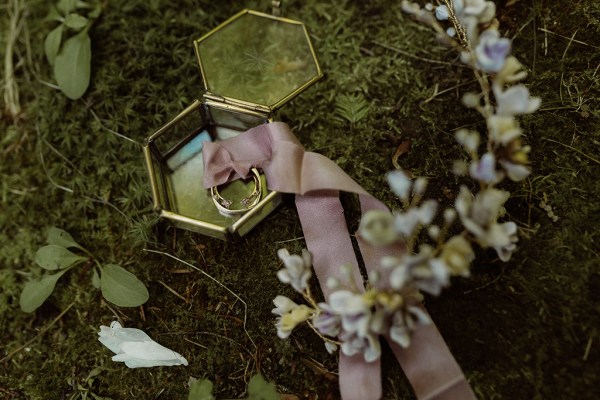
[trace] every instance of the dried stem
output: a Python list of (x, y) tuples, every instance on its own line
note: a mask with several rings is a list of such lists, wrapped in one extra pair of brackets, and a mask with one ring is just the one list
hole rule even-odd
[(14, 54), (14, 50), (16, 42), (23, 25), (23, 16), (25, 7), (22, 0), (9, 0), (8, 9), (9, 19), (9, 27), (6, 38), (6, 44), (4, 62), (4, 74), (5, 78), (4, 85), (4, 91), (5, 113), (10, 119), (15, 120), (19, 117), (22, 111), (20, 104), (19, 92), (19, 88), (15, 78)]
[(454, 7), (453, 0), (444, 0), (445, 5), (448, 9), (449, 19), (452, 23), (457, 33), (457, 35), (462, 46), (466, 48), (468, 45), (468, 38), (465, 29), (459, 21), (456, 15)]

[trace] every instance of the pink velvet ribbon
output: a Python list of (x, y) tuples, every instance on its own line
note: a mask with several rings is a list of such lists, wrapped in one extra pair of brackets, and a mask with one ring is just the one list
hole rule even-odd
[[(340, 265), (347, 263), (354, 265), (353, 276), (358, 287), (363, 287), (362, 279), (339, 197), (339, 190), (358, 194), (363, 214), (370, 210), (376, 209), (389, 211), (387, 207), (368, 193), (331, 160), (317, 153), (306, 152), (286, 123), (274, 122), (255, 127), (231, 139), (217, 142), (206, 142), (203, 147), (204, 171), (204, 187), (208, 188), (248, 176), (252, 167), (261, 168), (266, 176), (268, 189), (280, 192), (296, 194), (296, 204), (308, 249), (313, 255), (313, 266), (325, 297), (332, 291), (324, 284), (329, 276), (341, 278)], [(433, 323), (417, 329), (408, 348), (402, 348), (388, 337), (386, 338), (412, 386), (419, 400), (469, 400), (475, 397), (462, 372)], [(376, 400), (382, 396), (380, 361), (366, 362), (361, 354), (347, 356), (340, 351), (339, 368), (340, 392), (344, 400)], [(357, 235), (360, 250), (368, 272), (378, 268), (381, 257), (399, 249), (372, 247)]]

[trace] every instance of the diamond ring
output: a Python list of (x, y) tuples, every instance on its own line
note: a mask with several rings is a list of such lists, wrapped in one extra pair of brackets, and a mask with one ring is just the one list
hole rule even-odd
[(256, 168), (252, 168), (251, 170), (254, 183), (254, 190), (247, 196), (237, 202), (242, 206), (239, 208), (232, 208), (236, 202), (236, 201), (224, 198), (220, 194), (218, 190), (218, 186), (214, 186), (210, 189), (213, 202), (220, 213), (227, 215), (240, 214), (244, 213), (255, 207), (260, 202), (262, 195), (262, 185), (259, 173)]

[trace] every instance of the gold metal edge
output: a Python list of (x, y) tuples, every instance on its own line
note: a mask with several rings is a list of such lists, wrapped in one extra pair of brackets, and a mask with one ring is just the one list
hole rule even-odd
[[(246, 9), (239, 12), (222, 23), (198, 39), (193, 41), (196, 57), (200, 70), (201, 77), (206, 92), (205, 96), (214, 96), (214, 100), (220, 99), (225, 103), (241, 107), (247, 107), (247, 109), (269, 113), (274, 111), (285, 104), (322, 78), (323, 74), (305, 24), (303, 22), (283, 17), (278, 17), (270, 14), (248, 9)], [(207, 79), (206, 78), (205, 69), (201, 59), (199, 46), (201, 42), (213, 34), (219, 31), (232, 22), (245, 14), (250, 14), (278, 21), (301, 26), (305, 34), (311, 55), (317, 69), (317, 73), (314, 77), (280, 100), (273, 105), (267, 105), (240, 100), (216, 94), (210, 93)]]
[(271, 112), (271, 110), (267, 108), (262, 108), (256, 109), (256, 104), (238, 100), (234, 101), (226, 97), (218, 96), (214, 96), (208, 92), (203, 95), (204, 99), (204, 104), (211, 107), (215, 107), (223, 110), (232, 111), (240, 113), (249, 114), (256, 117), (267, 118)]
[(146, 139), (146, 142), (149, 143), (155, 140), (181, 121), (185, 117), (198, 108), (202, 106), (202, 101), (196, 99), (191, 105), (186, 108), (166, 124), (160, 128), (153, 134)]
[(232, 224), (228, 229), (232, 232), (237, 232), (240, 228), (243, 225), (249, 220), (254, 217), (254, 215), (259, 212), (276, 197), (281, 194), (279, 192), (273, 191), (263, 198), (259, 204)]
[(148, 174), (150, 178), (150, 183), (153, 200), (153, 207), (156, 212), (162, 209), (162, 205), (160, 202), (160, 197), (158, 189), (158, 185), (156, 181), (155, 171), (152, 160), (152, 154), (150, 149), (151, 143), (145, 143), (143, 147), (144, 155), (145, 160)]
[(205, 91), (208, 91), (208, 82), (205, 76), (204, 66), (201, 59), (200, 54), (199, 44), (215, 33), (219, 31), (232, 22), (236, 19), (249, 12), (249, 9), (244, 9), (231, 17), (214, 28), (199, 38), (193, 41), (196, 57), (200, 70), (201, 78), (203, 82)]
[(210, 230), (225, 234), (227, 233), (227, 228), (223, 227), (213, 224), (186, 217), (171, 211), (161, 210), (160, 216), (169, 219), (185, 223), (209, 230)]

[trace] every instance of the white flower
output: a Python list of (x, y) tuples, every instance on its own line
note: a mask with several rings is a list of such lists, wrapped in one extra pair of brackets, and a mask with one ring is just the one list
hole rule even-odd
[(296, 255), (292, 255), (285, 249), (280, 249), (277, 254), (279, 258), (283, 261), (285, 268), (277, 272), (277, 276), (282, 283), (290, 284), (297, 292), (303, 292), (306, 288), (308, 284), (308, 281), (312, 275), (312, 257), (309, 251), (303, 248), (302, 256)]
[(492, 20), (495, 14), (496, 9), (494, 1), (476, 0), (454, 0), (454, 10), (460, 20), (464, 21), (473, 18), (479, 23), (486, 23)]
[(470, 191), (464, 186), (462, 186), (456, 200), (455, 207), (465, 228), (476, 236), (482, 235), (485, 228), (490, 226), (495, 223), (500, 213), (501, 208), (509, 196), (508, 192), (496, 189), (490, 188), (480, 192), (474, 197)]
[(478, 181), (489, 184), (493, 184), (497, 183), (501, 181), (504, 176), (496, 171), (496, 161), (495, 157), (493, 153), (488, 152), (483, 155), (479, 161), (474, 161), (470, 164), (469, 168), (469, 172), (470, 176)]
[(413, 195), (423, 195), (426, 190), (428, 185), (428, 181), (425, 177), (420, 177), (416, 179), (416, 180), (413, 187)]
[(408, 176), (402, 171), (395, 171), (389, 172), (386, 176), (390, 187), (394, 194), (396, 194), (401, 200), (406, 201), (408, 200), (412, 183)]
[(357, 335), (354, 333), (351, 334), (343, 333), (340, 338), (342, 341), (341, 349), (344, 354), (351, 356), (362, 352), (366, 362), (372, 362), (378, 359), (381, 354), (381, 348), (378, 335), (367, 334), (363, 336)]
[(443, 215), (444, 220), (447, 226), (451, 225), (455, 220), (456, 218), (456, 211), (452, 208), (448, 208), (444, 210)]
[(501, 88), (507, 83), (513, 83), (523, 79), (527, 76), (527, 72), (523, 70), (523, 65), (513, 56), (509, 56), (506, 60), (503, 68), (499, 71), (494, 80), (494, 84)]
[(437, 210), (437, 202), (434, 200), (428, 200), (423, 202), (421, 206), (409, 208), (407, 212), (395, 214), (394, 219), (395, 218), (394, 224), (396, 231), (405, 237), (410, 237), (417, 226), (422, 225), (426, 226), (431, 223)]
[(522, 131), (513, 116), (509, 116), (493, 115), (487, 119), (487, 125), (490, 139), (496, 148), (499, 145), (503, 147), (507, 146), (516, 139), (517, 139), (522, 135)]
[(520, 139), (522, 132), (517, 122), (513, 116), (500, 116), (496, 115), (488, 118), (487, 122), (490, 139), (496, 152), (503, 157), (497, 161), (512, 181), (521, 181), (527, 177), (531, 171), (526, 165), (528, 162), (528, 153), (530, 150), (530, 146), (522, 146)]
[(311, 317), (314, 312), (314, 310), (305, 305), (298, 305), (297, 307), (287, 313), (283, 314), (277, 318), (276, 326), (277, 330), (278, 337), (282, 339), (286, 339), (297, 325), (305, 321)]
[(465, 28), (467, 36), (472, 43), (476, 43), (477, 39), (478, 25), (490, 22), (494, 17), (496, 9), (495, 5), (492, 1), (478, 0), (454, 0), (453, 2), (455, 14), (461, 23)]
[(354, 293), (347, 290), (339, 290), (332, 293), (329, 297), (329, 305), (332, 312), (340, 316), (343, 330), (348, 333), (356, 333), (360, 336), (366, 335), (369, 327), (370, 311), (370, 305), (366, 303), (365, 298), (362, 294)]
[(474, 198), (472, 194), (467, 188), (463, 186), (460, 191), (455, 203), (456, 209), (465, 228), (474, 236), (476, 241), (483, 247), (495, 247), (499, 257), (504, 261), (508, 260), (512, 251), (516, 248), (515, 244), (518, 240), (516, 234), (516, 224), (510, 222), (498, 224), (497, 219), (500, 214), (503, 205), (509, 196), (508, 192), (490, 188), (478, 193)]
[(439, 5), (435, 10), (435, 15), (438, 20), (447, 20), (449, 17), (449, 11), (446, 5)]
[(335, 337), (340, 333), (341, 329), (341, 319), (339, 315), (334, 312), (330, 306), (326, 303), (319, 303), (320, 313), (314, 316), (312, 320), (313, 326), (322, 334), (326, 336)]
[(501, 90), (498, 86), (494, 86), (494, 92), (497, 102), (497, 109), (496, 111), (498, 115), (511, 116), (521, 114), (526, 114), (535, 112), (541, 104), (541, 99), (537, 97), (530, 97), (529, 91), (524, 85), (517, 85), (511, 87), (504, 91)]
[(433, 258), (433, 248), (424, 244), (419, 249), (419, 253), (412, 255), (407, 255), (399, 259), (386, 258), (381, 261), (385, 263), (397, 262), (389, 276), (390, 284), (392, 288), (399, 291), (408, 287), (413, 286), (434, 295), (438, 295), (443, 287), (447, 286), (449, 282), (449, 277), (448, 268), (442, 260)]
[(489, 28), (480, 35), (478, 44), (475, 48), (475, 55), (478, 67), (485, 72), (492, 73), (498, 73), (503, 67), (510, 51), (511, 44), (509, 39), (501, 38), (499, 32), (495, 29)]
[(468, 92), (463, 95), (461, 100), (462, 100), (463, 105), (464, 105), (469, 108), (474, 108), (478, 106), (480, 104), (481, 100), (481, 95), (476, 93), (470, 92)]
[(289, 312), (300, 306), (286, 296), (277, 295), (273, 302), (276, 308), (272, 309), (272, 313), (280, 316)]
[(514, 222), (510, 221), (502, 224), (497, 225), (496, 232), (497, 237), (494, 241), (495, 243), (494, 247), (500, 259), (505, 262), (510, 260), (512, 254), (516, 248), (516, 242), (518, 241), (517, 232), (517, 226)]
[(378, 246), (386, 246), (394, 242), (398, 238), (398, 234), (394, 231), (394, 218), (390, 212), (382, 210), (371, 210), (366, 213), (362, 217), (358, 231), (359, 235), (371, 244)]
[(479, 146), (480, 140), (480, 134), (476, 131), (472, 131), (465, 129), (459, 129), (455, 134), (456, 141), (463, 146), (467, 152), (472, 153), (476, 153)]
[(112, 358), (113, 361), (124, 362), (127, 367), (132, 368), (161, 366), (188, 365), (187, 360), (178, 353), (163, 346), (152, 340), (146, 333), (141, 330), (133, 328), (123, 328), (118, 321), (113, 321), (109, 327), (101, 326), (98, 340), (115, 354)]
[(462, 16), (478, 16), (485, 10), (486, 4), (486, 0), (454, 0), (453, 5), (454, 5), (454, 9), (457, 15)]
[(406, 311), (401, 310), (395, 313), (392, 318), (392, 323), (390, 329), (390, 338), (404, 348), (407, 348), (410, 344), (411, 334), (418, 326), (431, 324), (431, 320), (423, 310), (415, 306), (409, 306)]
[(503, 168), (506, 173), (510, 179), (516, 182), (519, 182), (525, 179), (532, 172), (529, 168), (523, 165), (514, 163), (506, 160), (500, 160), (499, 163)]
[(335, 353), (338, 349), (338, 348), (337, 344), (333, 343), (334, 342), (325, 341), (325, 345), (326, 351), (330, 354), (331, 354)]
[(470, 243), (461, 235), (459, 235), (451, 238), (445, 243), (441, 253), (440, 258), (444, 260), (446, 266), (452, 275), (460, 275), (466, 277), (470, 275), (469, 266), (474, 259), (475, 255)]

